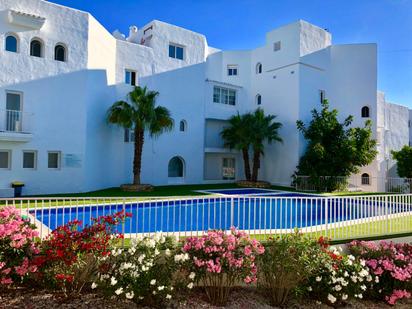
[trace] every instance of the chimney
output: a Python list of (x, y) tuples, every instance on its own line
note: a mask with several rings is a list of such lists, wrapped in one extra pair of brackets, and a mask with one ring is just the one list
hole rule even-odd
[(127, 39), (125, 39), (129, 42), (134, 43), (139, 43), (138, 36), (138, 28), (136, 26), (132, 26), (130, 27), (129, 28), (129, 35)]

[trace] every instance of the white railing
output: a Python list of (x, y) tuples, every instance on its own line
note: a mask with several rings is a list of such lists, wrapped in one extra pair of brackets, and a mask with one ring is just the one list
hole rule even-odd
[(46, 198), (0, 199), (0, 206), (14, 206), (37, 226), (41, 237), (45, 237), (55, 228), (75, 219), (80, 220), (85, 224), (90, 223), (92, 218), (117, 212), (122, 210), (132, 214), (132, 218), (127, 218), (124, 224), (118, 227), (118, 232), (124, 233), (126, 238), (132, 238), (141, 235), (148, 235), (161, 231), (168, 235), (175, 235), (181, 237), (197, 235), (209, 229), (220, 229), (227, 230), (234, 226), (260, 239), (266, 239), (272, 235), (282, 235), (293, 232), (296, 228), (303, 232), (318, 236), (322, 235), (335, 239), (343, 239), (412, 232), (412, 194), (328, 197), (308, 195), (291, 194), (287, 196), (245, 196), (195, 197), (177, 199), (137, 200), (133, 198)]
[(408, 178), (382, 177), (364, 177), (356, 175), (349, 176), (351, 177), (335, 176), (321, 176), (317, 177), (303, 176), (296, 176), (294, 183), (296, 191), (317, 192), (347, 191), (352, 192), (373, 192), (396, 193), (412, 193), (411, 189), (412, 179)]
[(0, 110), (0, 131), (13, 132), (26, 133), (30, 132), (31, 128), (32, 114), (16, 110)]

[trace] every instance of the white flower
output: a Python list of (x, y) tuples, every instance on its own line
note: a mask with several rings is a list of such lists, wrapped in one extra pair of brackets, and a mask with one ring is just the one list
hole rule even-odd
[(354, 259), (355, 261), (355, 257), (352, 255), (348, 255), (348, 259), (353, 261)]
[(361, 266), (365, 267), (366, 263), (365, 264), (365, 260), (360, 260), (360, 262)]
[(171, 253), (170, 249), (166, 249), (165, 251), (165, 255), (168, 256), (172, 255), (171, 254)]
[(359, 275), (362, 277), (365, 277), (369, 275), (369, 272), (367, 270), (363, 269), (364, 270), (360, 271)]
[(123, 288), (121, 287), (119, 288), (115, 291), (116, 295), (119, 295), (123, 293)]
[(347, 271), (345, 271), (343, 275), (345, 276), (343, 277), (348, 277), (349, 275)]
[(113, 277), (111, 277), (111, 284), (112, 286), (116, 285), (118, 281)]
[(366, 280), (369, 282), (373, 281), (372, 280), (372, 276), (370, 275), (368, 275)]
[(358, 298), (361, 299), (363, 298), (363, 295), (362, 294), (358, 294)]
[(155, 255), (156, 256), (160, 254), (160, 251), (156, 248), (154, 253)]
[(166, 299), (171, 299), (173, 297), (169, 294), (167, 294), (166, 297)]
[(174, 259), (176, 263), (181, 262), (187, 261), (189, 259), (189, 255), (186, 253), (181, 253), (183, 254), (175, 255)]
[(307, 289), (310, 293), (313, 289), (312, 288), (312, 287), (309, 286)]
[(156, 241), (152, 239), (149, 239), (147, 242), (147, 246), (150, 248), (155, 248), (156, 244)]
[(130, 247), (128, 250), (128, 253), (132, 255), (136, 252), (136, 249), (134, 247)]
[(318, 305), (321, 305), (323, 303), (320, 301), (316, 301), (317, 306)]
[(133, 299), (134, 297), (134, 292), (132, 291), (127, 293), (126, 292), (125, 297), (128, 299)]
[(351, 261), (350, 258), (347, 262), (347, 263), (349, 266), (353, 265), (352, 259)]
[(92, 289), (94, 289), (98, 286), (97, 285), (94, 281), (91, 286)]
[(341, 285), (346, 287), (348, 285), (348, 281), (345, 281), (345, 280), (341, 282)]
[(143, 261), (145, 257), (145, 254), (141, 254), (138, 259), (138, 262), (141, 264)]
[(189, 276), (189, 277), (192, 281), (195, 277), (196, 276), (194, 272), (191, 272)]
[(158, 289), (160, 291), (164, 290), (165, 287), (163, 286), (159, 286)]
[(339, 285), (337, 285), (333, 288), (337, 291), (343, 290), (341, 289), (343, 288)]
[(150, 282), (151, 285), (155, 285), (156, 284), (156, 280), (154, 279), (153, 278)]
[(377, 275), (375, 278), (375, 282), (378, 283), (379, 283), (379, 277)]
[(360, 288), (364, 291), (368, 288), (364, 285), (361, 285)]
[(329, 294), (327, 298), (328, 298), (328, 299), (331, 303), (335, 303), (337, 299), (331, 294)]
[(152, 294), (155, 295), (158, 293), (155, 291), (153, 291)]
[(187, 286), (188, 289), (192, 289), (194, 285), (192, 281), (191, 284), (190, 282)]
[(346, 294), (342, 294), (342, 300), (347, 300), (348, 299), (348, 295)]
[(316, 277), (316, 281), (319, 282), (322, 280), (322, 277), (318, 277), (320, 276)]
[(355, 283), (357, 282), (357, 277), (355, 276), (351, 276), (351, 280)]

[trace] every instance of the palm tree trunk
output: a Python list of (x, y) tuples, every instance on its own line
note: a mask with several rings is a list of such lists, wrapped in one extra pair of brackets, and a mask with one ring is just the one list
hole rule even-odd
[(243, 148), (242, 151), (243, 158), (244, 164), (245, 176), (247, 181), (250, 181), (251, 179), (250, 163), (249, 156), (249, 152), (247, 148)]
[(253, 168), (251, 180), (254, 182), (256, 182), (258, 179), (258, 174), (260, 166), (260, 151), (255, 149), (254, 151), (253, 158)]
[(133, 183), (135, 185), (140, 185), (141, 181), (140, 179), (141, 171), (141, 167), (142, 153), (144, 141), (144, 130), (137, 128), (136, 128), (134, 132), (135, 134), (134, 147), (134, 151), (133, 172), (134, 176)]

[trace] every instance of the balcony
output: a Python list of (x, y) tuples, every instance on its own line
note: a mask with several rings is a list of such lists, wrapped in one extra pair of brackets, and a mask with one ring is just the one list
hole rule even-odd
[(33, 136), (31, 132), (31, 125), (32, 119), (33, 114), (27, 113), (21, 111), (13, 110), (0, 110), (0, 141), (19, 142), (27, 142), (31, 140)]

